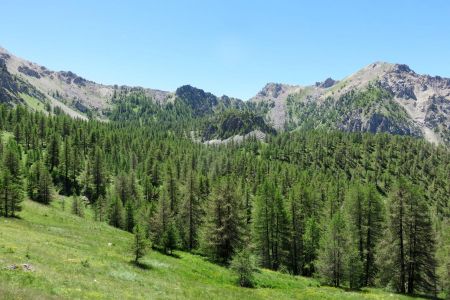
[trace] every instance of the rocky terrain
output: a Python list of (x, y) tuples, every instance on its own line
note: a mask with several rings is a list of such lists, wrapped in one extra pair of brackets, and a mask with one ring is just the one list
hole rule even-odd
[(99, 84), (85, 79), (70, 71), (61, 71), (57, 72), (49, 70), (45, 67), (17, 57), (0, 47), (0, 61), (5, 65), (8, 72), (17, 79), (32, 86), (39, 92), (39, 96), (33, 94), (33, 98), (41, 102), (46, 103), (53, 107), (59, 107), (64, 111), (70, 115), (82, 118), (86, 118), (86, 112), (95, 112), (101, 119), (103, 112), (111, 106), (111, 99), (115, 93), (122, 90), (143, 89), (145, 93), (153, 98), (157, 101), (163, 101), (168, 97), (170, 93), (164, 91), (134, 87)]
[[(311, 86), (292, 86), (272, 83), (267, 85), (250, 101), (261, 104), (266, 103), (269, 108), (268, 117), (276, 129), (283, 129), (287, 123), (295, 126), (300, 121), (298, 116), (305, 117), (304, 112), (314, 106), (314, 111), (319, 112), (341, 104), (343, 97), (354, 91), (365, 91), (371, 85), (375, 85), (390, 94), (376, 103), (378, 107), (371, 107), (369, 114), (357, 110), (345, 112), (347, 118), (343, 122), (333, 124), (338, 128), (351, 131), (368, 131), (375, 132), (386, 131), (392, 133), (415, 135), (422, 136), (432, 143), (450, 142), (450, 79), (417, 74), (406, 65), (378, 62), (371, 64), (341, 81), (336, 81), (329, 79)], [(397, 111), (397, 115), (404, 115), (406, 119), (402, 120), (400, 128), (389, 130), (390, 124), (397, 122), (392, 115), (385, 114), (386, 106)], [(317, 128), (328, 120), (314, 120)], [(292, 107), (296, 107), (297, 113), (293, 113)], [(363, 102), (358, 109), (365, 108)]]

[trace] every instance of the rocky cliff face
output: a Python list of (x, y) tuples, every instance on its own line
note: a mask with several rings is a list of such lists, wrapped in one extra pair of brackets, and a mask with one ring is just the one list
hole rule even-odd
[[(450, 79), (417, 74), (406, 65), (375, 62), (339, 82), (329, 79), (311, 86), (290, 86), (275, 84), (269, 84), (250, 101), (257, 103), (267, 103), (269, 107), (268, 115), (275, 127), (279, 129), (283, 128), (283, 124), (290, 124), (289, 128), (293, 128), (298, 124), (304, 124), (305, 117), (313, 115), (319, 120), (312, 120), (308, 123), (310, 127), (323, 127), (325, 123), (329, 127), (350, 131), (385, 132), (421, 136), (433, 143), (450, 143)], [(389, 95), (372, 103), (359, 103), (357, 108), (363, 110), (350, 112), (340, 107), (339, 111), (344, 114), (344, 118), (337, 118), (335, 123), (330, 124), (329, 120), (321, 119), (331, 115), (328, 110), (341, 106), (341, 98), (352, 92), (366, 91), (370, 85), (374, 85), (390, 94)], [(347, 104), (348, 109), (356, 108)]]

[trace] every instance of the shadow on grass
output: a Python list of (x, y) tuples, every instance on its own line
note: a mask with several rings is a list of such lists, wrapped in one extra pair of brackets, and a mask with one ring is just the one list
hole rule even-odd
[(141, 269), (146, 270), (150, 270), (154, 268), (149, 264), (142, 262), (137, 262), (133, 260), (134, 261), (130, 261), (129, 263), (134, 266)]
[(155, 247), (152, 247), (153, 250), (157, 251), (161, 254), (171, 257), (179, 259), (181, 259), (181, 256), (173, 252), (168, 252), (163, 249)]
[(5, 217), (1, 217), (5, 220), (9, 220), (7, 219), (14, 220), (21, 220), (23, 219), (20, 215), (14, 214), (16, 215)]

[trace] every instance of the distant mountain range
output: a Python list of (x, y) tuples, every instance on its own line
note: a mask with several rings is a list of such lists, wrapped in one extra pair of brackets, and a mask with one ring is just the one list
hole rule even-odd
[[(192, 110), (194, 117), (202, 118), (230, 109), (245, 111), (253, 110), (252, 114), (239, 114), (238, 123), (247, 124), (241, 117), (247, 117), (258, 123), (258, 130), (266, 128), (266, 134), (270, 131), (255, 114), (261, 115), (269, 126), (279, 131), (284, 130), (317, 129), (368, 132), (383, 132), (421, 137), (433, 143), (450, 144), (450, 79), (417, 74), (405, 65), (376, 62), (339, 81), (330, 78), (309, 86), (297, 86), (275, 83), (269, 83), (255, 96), (247, 101), (225, 96), (217, 97), (200, 89), (189, 86), (180, 87), (174, 92), (170, 92), (147, 88), (99, 84), (85, 79), (69, 71), (52, 71), (44, 67), (17, 57), (0, 47), (0, 102), (26, 105), (35, 110), (49, 111), (56, 108), (74, 117), (86, 119), (90, 117), (107, 120), (107, 112), (115, 105), (113, 99), (116, 94), (124, 94), (139, 91), (163, 106), (181, 98)], [(237, 120), (228, 114), (223, 120)]]

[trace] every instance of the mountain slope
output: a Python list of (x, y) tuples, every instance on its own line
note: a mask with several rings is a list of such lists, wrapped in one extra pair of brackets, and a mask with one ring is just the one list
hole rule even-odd
[[(182, 117), (201, 119), (221, 112), (228, 109), (251, 110), (258, 114), (265, 114), (273, 127), (278, 130), (313, 129), (338, 129), (346, 131), (380, 132), (421, 137), (432, 143), (450, 144), (450, 79), (417, 74), (405, 65), (376, 62), (338, 82), (330, 78), (309, 86), (300, 86), (272, 83), (267, 84), (257, 95), (246, 102), (225, 96), (219, 97), (188, 85), (180, 87), (174, 93), (146, 88), (99, 84), (85, 79), (69, 71), (53, 72), (44, 67), (19, 58), (0, 47), (0, 101), (17, 104), (24, 104), (35, 110), (49, 111), (56, 108), (74, 117), (85, 119), (92, 117), (100, 119), (107, 119), (118, 105), (129, 95), (139, 94), (157, 104), (180, 102), (187, 108)], [(137, 103), (135, 110), (141, 110)]]
[(104, 111), (111, 107), (111, 99), (115, 93), (120, 92), (141, 89), (150, 97), (158, 101), (164, 101), (169, 94), (163, 91), (136, 87), (104, 85), (87, 80), (69, 71), (61, 71), (57, 72), (49, 70), (45, 67), (25, 60), (17, 57), (0, 47), (0, 59), (6, 66), (7, 70), (10, 74), (34, 87), (41, 95), (36, 99), (41, 102), (49, 103), (52, 107), (59, 107), (64, 111), (70, 115), (85, 119), (87, 113), (96, 113), (98, 116), (103, 117)]
[[(20, 213), (20, 219), (8, 219), (0, 218), (0, 298), (5, 299), (185, 299), (363, 299), (385, 298), (394, 299), (413, 299), (405, 296), (389, 294), (376, 289), (368, 289), (361, 293), (351, 292), (329, 287), (319, 287), (317, 280), (300, 277), (295, 277), (271, 271), (263, 270), (256, 275), (257, 288), (251, 289), (237, 287), (236, 278), (228, 269), (208, 262), (198, 256), (182, 252), (177, 252), (178, 257), (165, 256), (153, 250), (142, 261), (145, 268), (138, 268), (129, 262), (133, 259), (129, 249), (133, 238), (130, 233), (113, 228), (103, 223), (91, 221), (92, 216), (89, 211), (85, 221), (67, 212), (70, 206), (69, 199), (65, 199), (65, 212), (59, 200), (48, 207), (27, 200), (24, 204), (24, 211)], [(23, 270), (22, 264), (27, 264), (30, 270)], [(19, 268), (10, 270), (15, 264)]]
[[(400, 134), (406, 134), (423, 137), (433, 143), (450, 142), (450, 79), (417, 74), (405, 65), (376, 62), (368, 66), (339, 82), (329, 79), (322, 83), (317, 83), (311, 86), (291, 86), (279, 84), (269, 84), (250, 101), (257, 103), (267, 103), (269, 108), (268, 115), (276, 128), (281, 129), (286, 125), (292, 129), (304, 124), (306, 115), (312, 110), (317, 111), (312, 127), (317, 128), (328, 122), (327, 126), (352, 131), (386, 132)], [(363, 105), (372, 112), (363, 115), (360, 111), (352, 111), (352, 106), (346, 107), (347, 118), (343, 124), (338, 121), (331, 124), (324, 118), (328, 115), (326, 111), (343, 102), (343, 98), (350, 99), (351, 93), (366, 92), (372, 85), (383, 91), (384, 98), (378, 98), (377, 107), (368, 107), (369, 102)], [(402, 129), (385, 130), (388, 126), (376, 128), (369, 126), (352, 126), (352, 123), (401, 123)], [(396, 119), (394, 115), (388, 115), (382, 112), (394, 108), (403, 119)]]

